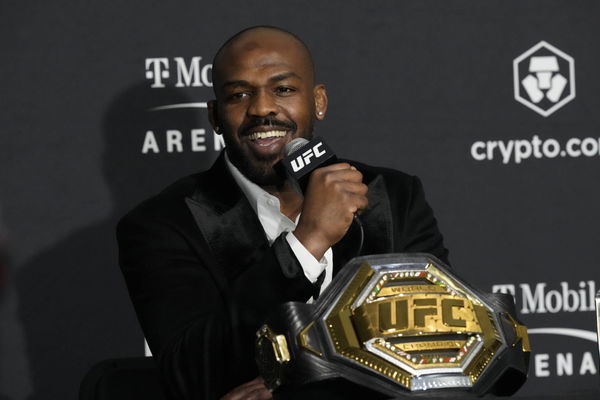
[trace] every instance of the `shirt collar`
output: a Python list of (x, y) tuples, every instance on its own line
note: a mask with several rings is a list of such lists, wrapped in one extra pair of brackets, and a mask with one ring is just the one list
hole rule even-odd
[(242, 174), (229, 159), (225, 151), (225, 162), (235, 181), (242, 191), (248, 200), (251, 206), (257, 215), (271, 244), (283, 231), (292, 231), (295, 227), (298, 221), (292, 221), (280, 211), (280, 202), (277, 197), (270, 194)]
[(271, 200), (267, 204), (276, 208), (277, 211), (280, 211), (280, 204), (278, 198), (270, 194), (253, 182), (251, 181), (244, 175), (239, 170), (230, 160), (225, 150), (225, 162), (232, 176), (248, 200), (255, 212), (258, 214), (258, 206), (259, 202), (263, 203), (267, 200)]

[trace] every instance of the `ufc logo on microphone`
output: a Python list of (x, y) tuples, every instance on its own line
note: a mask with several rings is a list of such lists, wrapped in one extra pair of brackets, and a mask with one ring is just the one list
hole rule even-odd
[(297, 172), (303, 168), (311, 163), (311, 159), (315, 159), (320, 157), (326, 154), (326, 150), (321, 150), (322, 142), (319, 143), (307, 150), (299, 156), (290, 162), (293, 172)]

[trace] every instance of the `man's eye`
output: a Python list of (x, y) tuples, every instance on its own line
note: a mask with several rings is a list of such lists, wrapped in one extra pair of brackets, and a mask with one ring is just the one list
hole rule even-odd
[(240, 100), (245, 98), (249, 96), (249, 93), (247, 92), (238, 92), (234, 93), (229, 96), (229, 99), (234, 100)]
[(295, 89), (290, 87), (284, 86), (279, 86), (281, 87), (277, 87), (276, 90), (277, 94), (284, 95), (288, 95), (296, 91)]

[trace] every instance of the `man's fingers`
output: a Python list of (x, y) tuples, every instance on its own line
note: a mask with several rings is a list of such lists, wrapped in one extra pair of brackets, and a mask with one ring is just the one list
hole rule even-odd
[(272, 395), (270, 391), (264, 387), (260, 387), (256, 388), (254, 387), (250, 387), (242, 390), (237, 390), (234, 392), (229, 392), (228, 394), (221, 398), (221, 400), (268, 400), (272, 399)]
[(239, 387), (252, 386), (257, 384), (264, 385), (264, 383), (262, 377), (258, 376), (252, 380), (245, 383), (239, 386)]
[(310, 179), (322, 179), (323, 184), (330, 184), (341, 181), (358, 182), (362, 182), (363, 176), (358, 170), (354, 170), (347, 168), (349, 169), (341, 169), (329, 171), (320, 169), (315, 170), (314, 174), (318, 175)]
[(245, 383), (231, 390), (231, 391), (221, 398), (221, 400), (267, 400), (272, 399), (272, 395), (270, 391), (266, 388), (263, 382), (262, 378), (258, 377), (253, 380)]
[(230, 393), (240, 393), (252, 391), (258, 389), (265, 386), (262, 382), (263, 381), (252, 380), (252, 381), (247, 382), (233, 389)]
[(350, 194), (351, 198), (352, 198), (351, 203), (350, 209), (349, 211), (353, 213), (358, 213), (364, 211), (368, 206), (368, 200), (366, 196), (354, 194)]
[(333, 179), (349, 181), (354, 182), (362, 182), (363, 177), (362, 173), (357, 170), (347, 169), (343, 170), (331, 171), (331, 177), (332, 175)]
[(350, 164), (344, 162), (340, 163), (337, 163), (318, 168), (324, 171), (331, 171), (344, 170), (353, 168)]
[(267, 389), (263, 386), (264, 387), (254, 392), (254, 397), (253, 397), (247, 400), (271, 400), (272, 398), (272, 393)]
[(272, 394), (264, 385), (261, 387), (251, 387), (242, 393), (241, 392), (241, 397), (237, 397), (230, 400), (268, 400), (272, 399)]
[(361, 182), (344, 182), (343, 185), (343, 189), (348, 192), (359, 195), (364, 196), (367, 194), (368, 190), (368, 186), (364, 184)]

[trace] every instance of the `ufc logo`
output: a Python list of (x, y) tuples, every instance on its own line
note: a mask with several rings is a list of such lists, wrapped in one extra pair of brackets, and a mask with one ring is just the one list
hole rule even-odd
[(295, 159), (291, 161), (291, 165), (294, 173), (300, 170), (311, 163), (311, 159), (315, 159), (320, 157), (326, 154), (326, 151), (319, 148), (324, 144), (320, 142), (303, 153)]
[[(443, 298), (438, 304), (438, 299), (434, 298), (414, 298), (411, 305), (408, 299), (404, 299), (387, 302), (382, 302), (378, 304), (379, 312), (379, 328), (381, 332), (389, 332), (390, 330), (399, 331), (405, 330), (412, 326), (416, 328), (427, 326), (426, 316), (437, 316), (441, 315), (441, 320), (445, 326), (457, 328), (463, 328), (467, 325), (465, 320), (453, 317), (453, 308), (462, 308), (466, 305), (462, 299), (453, 299)], [(412, 318), (409, 317), (412, 313)]]

